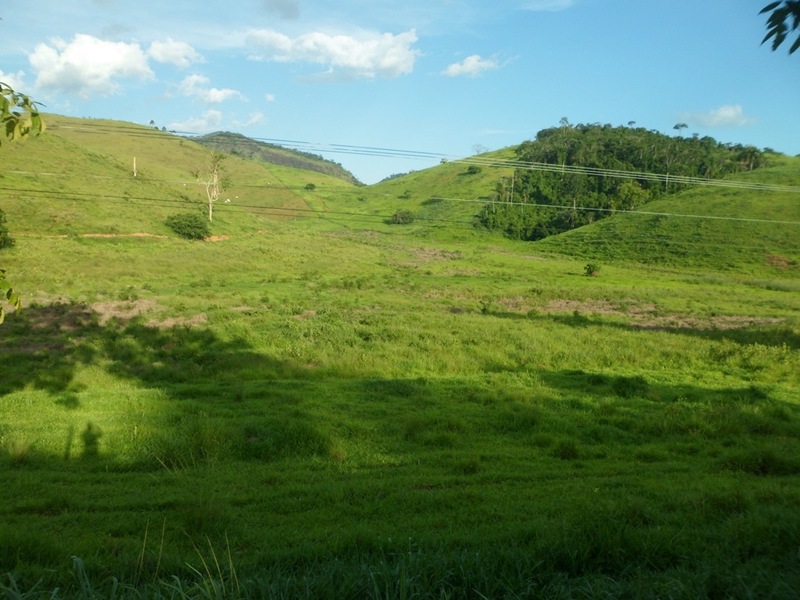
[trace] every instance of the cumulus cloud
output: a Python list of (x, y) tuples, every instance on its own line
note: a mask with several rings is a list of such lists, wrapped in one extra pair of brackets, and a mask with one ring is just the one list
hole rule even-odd
[(271, 103), (275, 101), (276, 100), (276, 96), (272, 93), (265, 93), (264, 98), (267, 102)]
[(500, 66), (495, 59), (484, 59), (479, 55), (475, 54), (466, 57), (463, 61), (449, 65), (446, 69), (442, 71), (442, 74), (451, 77), (467, 76), (476, 77), (487, 71), (496, 69)]
[(247, 120), (243, 121), (239, 120), (236, 120), (232, 123), (237, 127), (242, 127), (244, 128), (260, 124), (265, 121), (265, 117), (263, 113), (259, 112), (254, 112), (249, 115)]
[(17, 71), (17, 73), (6, 73), (0, 69), (0, 82), (1, 82), (9, 86), (16, 91), (20, 92), (25, 90), (24, 75), (25, 75), (23, 71)]
[(755, 119), (746, 115), (741, 105), (723, 105), (718, 108), (705, 112), (689, 112), (679, 115), (680, 120), (699, 127), (709, 128), (740, 127), (746, 126), (754, 123)]
[(50, 44), (39, 44), (29, 56), (29, 61), (37, 75), (36, 84), (39, 89), (77, 94), (84, 98), (93, 94), (108, 95), (117, 93), (120, 88), (117, 80), (128, 78), (147, 80), (154, 78), (154, 74), (149, 67), (146, 55), (138, 44), (105, 41), (85, 34), (77, 34), (70, 43), (58, 38), (51, 40)]
[(300, 15), (300, 8), (297, 0), (263, 0), (265, 8), (270, 12), (278, 14), (281, 17), (287, 19), (297, 19)]
[(208, 110), (200, 117), (196, 117), (190, 118), (184, 121), (178, 121), (170, 123), (166, 126), (168, 130), (191, 133), (207, 133), (213, 131), (218, 128), (222, 121), (223, 114), (217, 110)]
[(208, 87), (210, 80), (206, 77), (194, 74), (186, 77), (179, 86), (180, 93), (187, 96), (192, 96), (206, 103), (220, 103), (233, 98), (242, 98), (242, 94), (238, 91), (228, 88), (219, 89), (221, 88)]
[(419, 51), (414, 49), (413, 45), (418, 39), (414, 30), (398, 34), (363, 34), (359, 36), (335, 35), (319, 32), (308, 33), (295, 38), (270, 30), (254, 30), (249, 33), (248, 41), (256, 50), (250, 58), (257, 60), (283, 62), (306, 62), (325, 66), (330, 73), (338, 72), (358, 78), (395, 77), (412, 72)]
[(161, 63), (171, 64), (180, 68), (186, 68), (195, 63), (203, 62), (203, 58), (188, 44), (183, 42), (177, 42), (168, 37), (166, 41), (156, 41), (152, 42), (146, 54), (154, 60)]
[(575, 5), (577, 0), (528, 0), (522, 4), (522, 9), (533, 11), (546, 11), (555, 12), (565, 10)]

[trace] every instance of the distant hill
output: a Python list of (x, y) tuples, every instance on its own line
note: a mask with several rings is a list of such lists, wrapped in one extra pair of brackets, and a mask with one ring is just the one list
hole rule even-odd
[(216, 132), (209, 134), (190, 138), (195, 142), (207, 147), (239, 157), (297, 169), (312, 171), (333, 176), (355, 185), (363, 185), (354, 175), (339, 164), (314, 154), (286, 148), (252, 139), (241, 134), (229, 132)]

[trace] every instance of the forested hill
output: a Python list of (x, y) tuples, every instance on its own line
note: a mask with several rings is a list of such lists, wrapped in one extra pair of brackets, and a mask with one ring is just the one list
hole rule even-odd
[(212, 149), (248, 159), (256, 160), (272, 164), (317, 172), (332, 176), (356, 185), (361, 185), (357, 178), (338, 163), (325, 159), (321, 156), (255, 140), (240, 134), (228, 132), (217, 132), (192, 138), (196, 142)]
[[(534, 140), (525, 142), (516, 149), (518, 161), (531, 164), (531, 168), (518, 169), (513, 180), (513, 192), (508, 182), (498, 185), (497, 198), (502, 203), (487, 205), (479, 215), (479, 221), (491, 229), (501, 229), (512, 238), (534, 240), (576, 228), (608, 215), (612, 210), (631, 210), (655, 199), (685, 189), (688, 178), (718, 179), (740, 171), (756, 169), (764, 165), (766, 153), (752, 146), (719, 143), (711, 137), (681, 136), (684, 124), (675, 125), (679, 135), (671, 136), (647, 129), (606, 125), (571, 125), (563, 120), (561, 126), (541, 130)], [(507, 204), (524, 203), (535, 206), (522, 211)]]

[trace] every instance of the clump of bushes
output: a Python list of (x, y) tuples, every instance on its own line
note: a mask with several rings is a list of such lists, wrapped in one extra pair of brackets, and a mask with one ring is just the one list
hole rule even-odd
[(392, 216), (389, 221), (392, 224), (399, 224), (404, 225), (413, 223), (414, 219), (414, 216), (412, 212), (406, 209), (398, 209)]
[(211, 234), (208, 222), (204, 217), (197, 213), (179, 213), (168, 217), (165, 222), (175, 233), (184, 238), (192, 240), (203, 240)]

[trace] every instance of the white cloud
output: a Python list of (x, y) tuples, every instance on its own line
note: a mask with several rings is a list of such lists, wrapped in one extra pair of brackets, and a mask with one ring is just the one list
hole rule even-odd
[(207, 87), (210, 82), (208, 78), (201, 75), (190, 75), (185, 78), (179, 86), (180, 92), (187, 96), (193, 96), (206, 103), (220, 103), (233, 98), (242, 98), (242, 94), (238, 91), (228, 88), (219, 88)]
[(293, 38), (271, 30), (253, 30), (248, 36), (248, 42), (258, 49), (250, 58), (257, 60), (284, 62), (307, 62), (326, 66), (331, 74), (340, 71), (348, 75), (361, 78), (388, 77), (395, 77), (412, 72), (419, 51), (412, 47), (418, 38), (414, 30), (395, 35), (390, 33), (378, 34), (364, 34), (358, 37), (345, 35), (332, 35), (320, 32), (309, 33)]
[(260, 112), (255, 112), (250, 114), (248, 119), (244, 121), (237, 120), (232, 123), (237, 127), (242, 127), (244, 128), (263, 123), (265, 120), (265, 115)]
[(274, 94), (270, 93), (266, 93), (264, 96), (264, 98), (267, 102), (271, 103), (275, 101), (276, 100), (276, 96)]
[(26, 87), (24, 81), (24, 72), (19, 70), (16, 74), (6, 73), (0, 69), (0, 82), (1, 82), (9, 86), (17, 92), (24, 92)]
[(146, 54), (154, 60), (161, 63), (171, 64), (180, 68), (186, 68), (194, 63), (203, 62), (202, 56), (195, 51), (189, 44), (182, 42), (177, 42), (168, 37), (166, 41), (156, 41), (152, 42)]
[(565, 10), (575, 5), (577, 0), (527, 0), (522, 6), (524, 10), (537, 11), (548, 11), (555, 12)]
[(120, 88), (117, 79), (132, 78), (143, 80), (153, 79), (154, 75), (149, 67), (146, 56), (138, 44), (105, 41), (85, 34), (78, 34), (68, 43), (58, 38), (51, 40), (51, 45), (39, 44), (29, 56), (29, 61), (37, 75), (36, 86), (41, 89), (57, 92), (73, 93), (85, 98), (93, 94), (108, 95), (118, 92)]
[(479, 55), (476, 54), (466, 57), (462, 62), (451, 64), (441, 74), (451, 77), (465, 76), (476, 77), (489, 70), (497, 69), (499, 65), (495, 59), (483, 59)]
[(741, 105), (723, 105), (718, 108), (705, 112), (689, 112), (680, 114), (679, 119), (695, 126), (707, 128), (738, 127), (746, 126), (754, 123), (755, 119), (746, 115)]
[(218, 128), (222, 121), (222, 113), (217, 110), (208, 110), (200, 117), (196, 117), (190, 118), (184, 121), (179, 121), (170, 123), (166, 126), (169, 130), (173, 131), (193, 133), (208, 133)]

